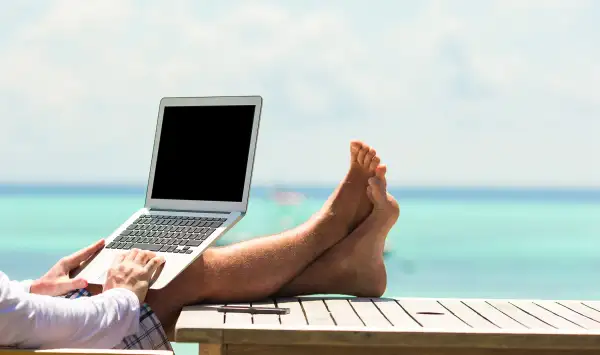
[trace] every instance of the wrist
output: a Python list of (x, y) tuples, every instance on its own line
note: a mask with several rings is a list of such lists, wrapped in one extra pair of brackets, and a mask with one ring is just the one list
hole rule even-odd
[(34, 294), (41, 294), (40, 291), (40, 287), (41, 283), (39, 279), (35, 280), (29, 280), (29, 287), (28, 292)]
[(31, 293), (31, 287), (34, 280), (29, 279), (27, 280), (20, 281), (20, 285), (24, 288), (22, 289), (27, 293)]

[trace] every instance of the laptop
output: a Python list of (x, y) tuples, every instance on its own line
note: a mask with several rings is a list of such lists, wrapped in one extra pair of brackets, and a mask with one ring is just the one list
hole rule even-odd
[(164, 257), (166, 262), (151, 282), (151, 289), (161, 289), (167, 285), (210, 246), (243, 218), (247, 210), (262, 104), (261, 96), (229, 96), (225, 97), (167, 97), (160, 101), (158, 119), (144, 207), (137, 211), (107, 238), (105, 248), (73, 274), (86, 279), (90, 284), (104, 284), (107, 272), (117, 256), (134, 248), (153, 251)]

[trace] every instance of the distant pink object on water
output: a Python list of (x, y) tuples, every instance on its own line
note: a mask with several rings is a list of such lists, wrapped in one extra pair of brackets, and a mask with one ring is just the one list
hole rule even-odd
[(302, 203), (305, 199), (304, 195), (298, 192), (288, 191), (275, 191), (272, 195), (272, 199), (276, 201), (280, 205), (298, 205)]

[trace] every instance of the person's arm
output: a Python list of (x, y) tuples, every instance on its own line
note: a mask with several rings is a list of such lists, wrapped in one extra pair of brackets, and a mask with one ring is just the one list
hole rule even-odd
[(29, 279), (28, 280), (24, 280), (20, 281), (10, 280), (10, 284), (14, 286), (23, 290), (24, 292), (29, 293), (30, 293), (31, 286), (34, 281)]
[(9, 281), (8, 277), (0, 272), (0, 346), (17, 346), (23, 348), (95, 348), (108, 349), (113, 347), (121, 341), (123, 337), (133, 334), (138, 331), (140, 302), (135, 293), (123, 288), (114, 288), (94, 297), (86, 297), (73, 300), (69, 299), (26, 293), (22, 284)]

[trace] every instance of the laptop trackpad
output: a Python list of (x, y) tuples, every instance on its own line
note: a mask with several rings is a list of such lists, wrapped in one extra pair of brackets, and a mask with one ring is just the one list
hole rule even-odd
[(106, 276), (109, 268), (113, 265), (114, 261), (118, 254), (110, 250), (104, 250), (96, 256), (86, 267), (83, 272), (83, 277), (87, 279), (89, 283), (103, 285), (106, 279)]

